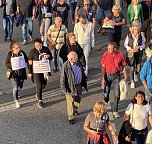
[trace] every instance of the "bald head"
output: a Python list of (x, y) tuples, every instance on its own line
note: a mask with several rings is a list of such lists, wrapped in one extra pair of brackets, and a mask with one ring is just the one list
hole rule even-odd
[(77, 56), (76, 52), (72, 51), (67, 55), (68, 60), (73, 63), (76, 63), (78, 59), (78, 54)]
[(55, 17), (55, 20), (54, 21), (56, 26), (59, 27), (61, 26), (62, 22), (62, 21), (61, 17)]

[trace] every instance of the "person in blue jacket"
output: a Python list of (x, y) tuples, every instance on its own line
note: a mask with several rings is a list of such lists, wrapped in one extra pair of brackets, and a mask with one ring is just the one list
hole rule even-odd
[(151, 106), (152, 109), (152, 56), (151, 59), (145, 62), (141, 70), (140, 74), (140, 78), (142, 82), (145, 89), (146, 99), (148, 102), (149, 100), (149, 103)]

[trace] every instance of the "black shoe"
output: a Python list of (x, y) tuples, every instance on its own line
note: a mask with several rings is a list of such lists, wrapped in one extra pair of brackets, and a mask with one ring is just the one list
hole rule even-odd
[(75, 115), (79, 115), (79, 113), (76, 109), (75, 111)]
[(13, 39), (9, 38), (9, 41), (12, 42), (12, 40)]
[(4, 39), (4, 41), (7, 41), (7, 36), (5, 36)]
[(41, 100), (39, 103), (38, 101), (38, 106), (39, 108), (43, 108), (43, 102)]
[(108, 97), (104, 97), (104, 100), (107, 104), (109, 102), (109, 98)]
[(74, 124), (74, 120), (72, 119), (73, 120), (69, 120), (69, 124), (72, 125)]

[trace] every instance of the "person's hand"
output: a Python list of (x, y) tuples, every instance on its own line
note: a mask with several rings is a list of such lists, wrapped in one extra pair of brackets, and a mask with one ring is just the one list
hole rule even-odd
[(114, 135), (113, 137), (116, 144), (118, 144), (119, 143), (117, 135)]
[(56, 45), (56, 42), (52, 41), (51, 42), (52, 45)]
[(35, 16), (32, 16), (32, 20), (35, 20)]
[(32, 78), (32, 74), (28, 73), (28, 77), (31, 79)]
[(97, 134), (97, 132), (93, 130), (92, 130), (91, 134), (95, 137)]
[(132, 51), (134, 53), (138, 51), (138, 49), (136, 48), (131, 48), (130, 51)]
[(29, 65), (32, 65), (33, 61), (31, 60), (28, 61)]
[(105, 79), (103, 77), (101, 84), (103, 89), (105, 87), (106, 83)]
[(44, 58), (48, 59), (50, 56), (51, 55), (46, 54), (45, 53)]
[(127, 77), (128, 76), (124, 75), (124, 79), (122, 80), (127, 81)]

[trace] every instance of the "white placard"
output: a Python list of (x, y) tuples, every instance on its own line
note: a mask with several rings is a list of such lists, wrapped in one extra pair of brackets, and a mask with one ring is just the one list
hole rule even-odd
[(33, 61), (33, 72), (36, 73), (43, 73), (50, 72), (50, 65), (49, 60), (43, 60), (39, 61)]
[(14, 72), (14, 70), (18, 70), (26, 67), (26, 65), (25, 61), (24, 56), (20, 56), (16, 57), (12, 57), (11, 59), (11, 63), (12, 69)]

